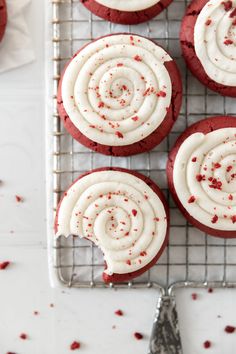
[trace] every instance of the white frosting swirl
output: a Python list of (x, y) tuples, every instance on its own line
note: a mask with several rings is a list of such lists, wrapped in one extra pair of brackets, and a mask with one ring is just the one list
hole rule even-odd
[(196, 21), (194, 32), (194, 43), (196, 54), (204, 68), (205, 71), (209, 77), (217, 83), (232, 87), (236, 86), (236, 7), (236, 0), (232, 0), (232, 2), (219, 0), (210, 0), (202, 9)]
[(163, 204), (157, 195), (145, 182), (131, 174), (125, 172), (115, 171), (102, 171), (98, 172), (94, 172), (80, 179), (72, 185), (63, 199), (58, 211), (58, 227), (57, 236), (63, 235), (67, 237), (72, 234), (84, 238), (88, 238), (102, 249), (107, 265), (106, 273), (110, 275), (114, 273), (119, 274), (124, 274), (128, 272), (133, 272), (144, 267), (155, 257), (163, 244), (166, 236), (167, 228), (167, 223), (165, 210)]
[(216, 130), (205, 135), (202, 133), (195, 133), (188, 137), (182, 144), (177, 154), (174, 164), (173, 179), (176, 192), (180, 201), (189, 214), (201, 223), (211, 228), (221, 230), (236, 231), (236, 128), (224, 128)]
[(109, 8), (117, 10), (131, 12), (135, 11), (139, 11), (147, 9), (157, 4), (160, 0), (112, 0), (96, 0), (96, 2)]
[(148, 39), (142, 37), (122, 34), (105, 37), (91, 43), (79, 52), (70, 63), (65, 72), (62, 82), (62, 99), (64, 107), (74, 125), (86, 136), (93, 141), (108, 146), (122, 146), (132, 144), (149, 136), (162, 122), (166, 115), (166, 110), (171, 101), (172, 87), (169, 74), (165, 67), (163, 62), (172, 60), (164, 50)]

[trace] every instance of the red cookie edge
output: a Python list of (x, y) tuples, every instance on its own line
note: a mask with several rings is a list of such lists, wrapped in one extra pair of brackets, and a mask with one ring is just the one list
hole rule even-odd
[(0, 0), (0, 43), (4, 35), (7, 23), (7, 8), (6, 1), (4, 0)]
[(173, 0), (161, 0), (156, 4), (146, 9), (140, 11), (136, 11), (132, 12), (115, 10), (100, 4), (94, 0), (80, 0), (83, 5), (94, 14), (99, 17), (109, 21), (113, 23), (128, 25), (133, 25), (141, 23), (146, 22), (153, 18), (163, 11), (167, 7), (168, 7)]
[(230, 127), (236, 127), (236, 118), (229, 116), (217, 116), (215, 117), (207, 118), (196, 123), (187, 128), (184, 132), (177, 140), (174, 146), (169, 154), (167, 165), (167, 176), (169, 188), (173, 198), (179, 209), (185, 217), (191, 224), (199, 229), (204, 232), (210, 235), (222, 238), (236, 238), (236, 231), (224, 231), (210, 228), (205, 225), (201, 223), (189, 214), (182, 204), (177, 195), (173, 180), (173, 170), (176, 156), (180, 147), (185, 140), (191, 135), (195, 133), (200, 132), (206, 134), (213, 131), (223, 128)]

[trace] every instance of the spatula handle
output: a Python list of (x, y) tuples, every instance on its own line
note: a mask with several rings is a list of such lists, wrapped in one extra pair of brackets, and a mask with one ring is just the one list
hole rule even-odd
[(159, 298), (157, 306), (151, 338), (150, 345), (149, 354), (183, 354), (182, 349), (180, 334), (178, 324), (178, 316), (176, 307), (175, 296), (163, 296)]

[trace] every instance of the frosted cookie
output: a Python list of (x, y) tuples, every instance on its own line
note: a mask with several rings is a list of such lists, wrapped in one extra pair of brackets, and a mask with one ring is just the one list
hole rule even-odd
[(189, 6), (182, 23), (181, 33), (180, 37), (181, 41), (183, 55), (190, 70), (204, 85), (224, 96), (229, 96), (236, 97), (236, 6), (236, 0), (231, 1), (213, 0), (193, 0)]
[(157, 262), (165, 248), (168, 240), (169, 218), (168, 208), (164, 197), (159, 188), (148, 178), (136, 172), (118, 168), (104, 168), (89, 172), (76, 180), (64, 195), (58, 207), (55, 223), (55, 231), (57, 236), (66, 236), (73, 235), (90, 240), (102, 250), (106, 266), (103, 276), (105, 282), (115, 282), (128, 281), (142, 274)]
[(125, 156), (136, 154), (150, 150), (160, 143), (170, 131), (180, 111), (182, 96), (182, 87), (180, 74), (174, 61), (165, 50), (147, 38), (129, 34), (116, 34), (100, 38), (90, 43), (78, 51), (66, 67), (60, 81), (58, 93), (58, 112), (66, 128), (71, 135), (82, 144), (89, 148), (106, 155)]
[(220, 117), (215, 117), (203, 120), (189, 127), (179, 138), (170, 154), (167, 168), (167, 172), (170, 190), (176, 203), (189, 222), (201, 230), (211, 235), (226, 238), (231, 238), (236, 237), (236, 118), (225, 116)]
[(80, 0), (91, 12), (100, 17), (111, 22), (121, 24), (136, 24), (148, 21), (149, 20), (156, 16), (166, 8), (173, 0), (108, 0)]
[(7, 24), (7, 8), (5, 0), (0, 0), (0, 41), (1, 41), (4, 35), (6, 26)]

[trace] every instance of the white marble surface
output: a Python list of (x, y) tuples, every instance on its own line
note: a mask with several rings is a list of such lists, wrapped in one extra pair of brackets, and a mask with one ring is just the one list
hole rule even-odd
[[(44, 17), (42, 1), (33, 0), (32, 5), (28, 10), (26, 15), (33, 38), (37, 59), (34, 64), (0, 75), (0, 110), (1, 114), (0, 145), (0, 178), (3, 182), (0, 187), (0, 261), (10, 260), (13, 264), (4, 271), (0, 271), (0, 353), (4, 354), (10, 351), (19, 354), (64, 354), (70, 352), (69, 346), (72, 341), (77, 340), (83, 343), (79, 352), (89, 354), (128, 354), (132, 353), (141, 354), (147, 353), (148, 339), (151, 329), (157, 295), (156, 290), (126, 290), (122, 291), (106, 290), (60, 290), (51, 289), (48, 280), (45, 213), (45, 173), (44, 86), (44, 40), (43, 35)], [(177, 297), (180, 316), (181, 332), (185, 354), (197, 354), (206, 353), (201, 344), (208, 339), (212, 341), (213, 347), (207, 352), (217, 354), (235, 354), (236, 334), (228, 335), (224, 333), (225, 324), (236, 325), (235, 291), (216, 291), (209, 295), (206, 290), (199, 292), (198, 301), (191, 300), (192, 289)], [(138, 341), (133, 338), (134, 331), (143, 332), (144, 341)], [(119, 318), (114, 315), (114, 311), (119, 308), (123, 309), (125, 315)], [(29, 339), (25, 341), (19, 340), (19, 334), (23, 332), (29, 334)], [(16, 203), (15, 198), (16, 193), (24, 197), (24, 203)], [(33, 315), (33, 311), (40, 311), (38, 316)], [(114, 324), (117, 329), (111, 329)], [(52, 309), (50, 303), (55, 305)]]

